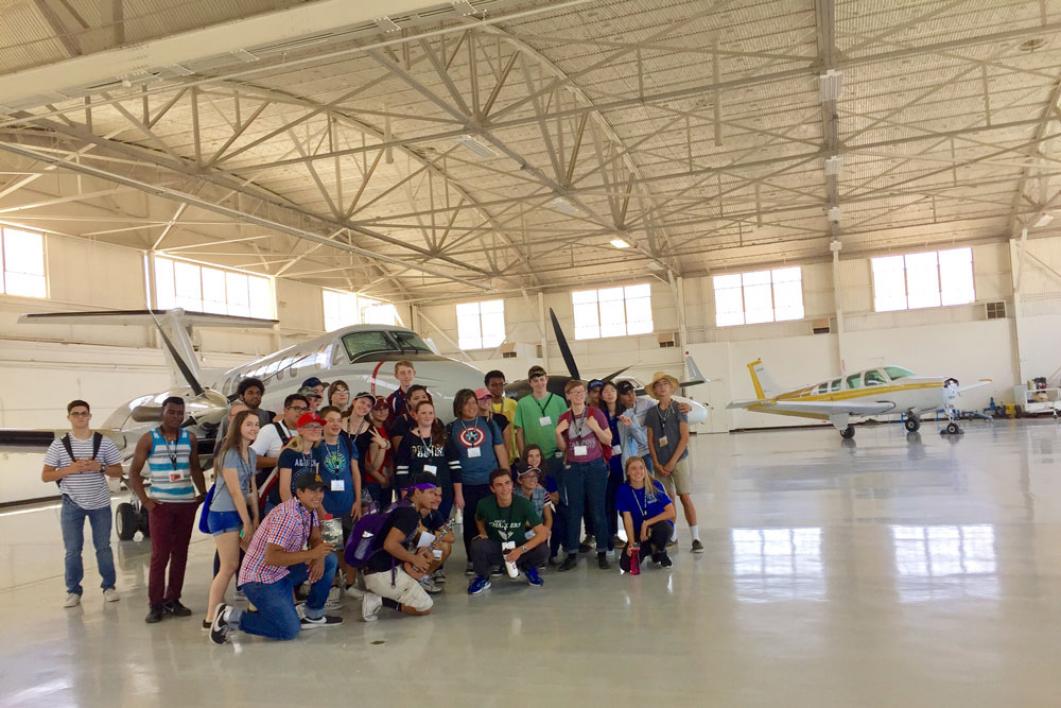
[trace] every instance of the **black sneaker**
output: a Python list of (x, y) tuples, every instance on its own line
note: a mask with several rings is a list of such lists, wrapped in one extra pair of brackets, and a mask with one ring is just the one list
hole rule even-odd
[(691, 552), (695, 554), (699, 554), (704, 553), (704, 547), (702, 543), (699, 539), (694, 539), (691, 548)]
[(182, 604), (179, 600), (166, 602), (163, 607), (165, 612), (176, 617), (187, 617), (193, 614), (191, 610)]
[(491, 569), (490, 576), (493, 577), (497, 577), (501, 576), (504, 572), (503, 566), (496, 566)]
[(300, 622), (302, 628), (328, 627), (340, 625), (343, 623), (343, 618), (338, 616), (323, 615), (322, 617), (314, 619), (307, 617), (303, 617)]
[(557, 572), (564, 572), (572, 569), (576, 567), (578, 563), (577, 555), (573, 554), (568, 554), (564, 560), (560, 565)]
[(210, 630), (212, 627), (213, 623), (211, 620), (205, 619), (202, 622), (202, 629), (205, 630)]
[(217, 609), (215, 618), (210, 627), (210, 639), (214, 644), (222, 645), (226, 643), (228, 635), (231, 630), (227, 618), (229, 607), (226, 603), (221, 603)]
[(591, 552), (594, 548), (596, 543), (594, 536), (587, 535), (580, 544), (579, 549), (579, 553), (587, 553)]
[(603, 570), (607, 570), (611, 567), (605, 552), (598, 552), (597, 557), (598, 567)]
[(475, 572), (474, 569), (473, 564), (469, 562), (466, 564), (465, 573), (464, 571), (465, 576), (475, 576)]
[(157, 606), (151, 606), (148, 613), (145, 618), (145, 623), (158, 623), (163, 619), (165, 612), (162, 604)]
[(672, 567), (673, 563), (668, 554), (664, 552), (661, 556), (659, 562), (659, 566), (662, 568), (668, 568)]

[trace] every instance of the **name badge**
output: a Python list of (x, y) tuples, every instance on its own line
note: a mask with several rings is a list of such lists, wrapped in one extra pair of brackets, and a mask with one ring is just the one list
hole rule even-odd
[(345, 492), (345, 480), (331, 480), (330, 485), (331, 491), (336, 492)]
[(477, 447), (471, 447), (473, 448), (468, 448), (467, 453), (469, 458), (477, 458), (481, 457), (482, 452), (481, 448)]
[(552, 420), (550, 416), (543, 416), (538, 419), (540, 427), (547, 427), (552, 425)]
[(180, 471), (170, 471), (168, 477), (170, 482), (180, 482), (185, 479), (185, 475)]
[(621, 455), (621, 445), (613, 445), (612, 448), (612, 454), (615, 455)]
[(573, 447), (573, 454), (576, 456), (586, 456), (588, 453), (588, 447), (584, 445), (577, 445)]
[(434, 465), (423, 465), (423, 471), (430, 473), (437, 476), (437, 467)]
[(658, 439), (658, 443), (660, 447), (664, 447), (668, 446), (669, 442), (667, 436), (662, 436)]

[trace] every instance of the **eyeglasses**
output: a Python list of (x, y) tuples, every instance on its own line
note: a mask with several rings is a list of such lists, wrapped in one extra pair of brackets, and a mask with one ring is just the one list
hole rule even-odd
[(318, 431), (322, 429), (321, 425), (315, 423), (312, 423), (302, 426), (302, 429), (310, 431), (312, 430), (316, 430)]
[(298, 412), (304, 412), (308, 410), (308, 407), (304, 406), (289, 406), (288, 409), (291, 410)]

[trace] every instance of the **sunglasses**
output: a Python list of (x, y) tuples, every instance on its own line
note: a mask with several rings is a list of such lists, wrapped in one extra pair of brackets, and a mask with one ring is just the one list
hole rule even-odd
[(315, 423), (310, 423), (303, 426), (302, 425), (302, 429), (307, 430), (322, 430), (322, 425)]

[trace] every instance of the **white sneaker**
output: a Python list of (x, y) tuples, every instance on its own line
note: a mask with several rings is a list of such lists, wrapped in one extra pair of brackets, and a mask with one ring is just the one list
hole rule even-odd
[(115, 588), (109, 588), (105, 590), (104, 589), (103, 594), (104, 600), (109, 603), (120, 601), (120, 597), (117, 592)]
[(74, 593), (68, 593), (64, 602), (63, 605), (64, 608), (70, 608), (77, 607), (81, 602), (81, 595)]
[(329, 591), (328, 597), (325, 604), (325, 609), (335, 610), (341, 608), (343, 593), (342, 589), (337, 586), (333, 586)]
[(354, 599), (359, 600), (363, 598), (365, 591), (359, 588), (355, 585), (351, 585), (345, 589), (345, 595)]
[(382, 598), (374, 593), (365, 591), (362, 603), (362, 616), (365, 622), (369, 622), (376, 621), (382, 605)]
[(418, 581), (427, 593), (432, 594), (437, 594), (442, 592), (444, 589), (435, 583), (431, 576), (425, 576)]

